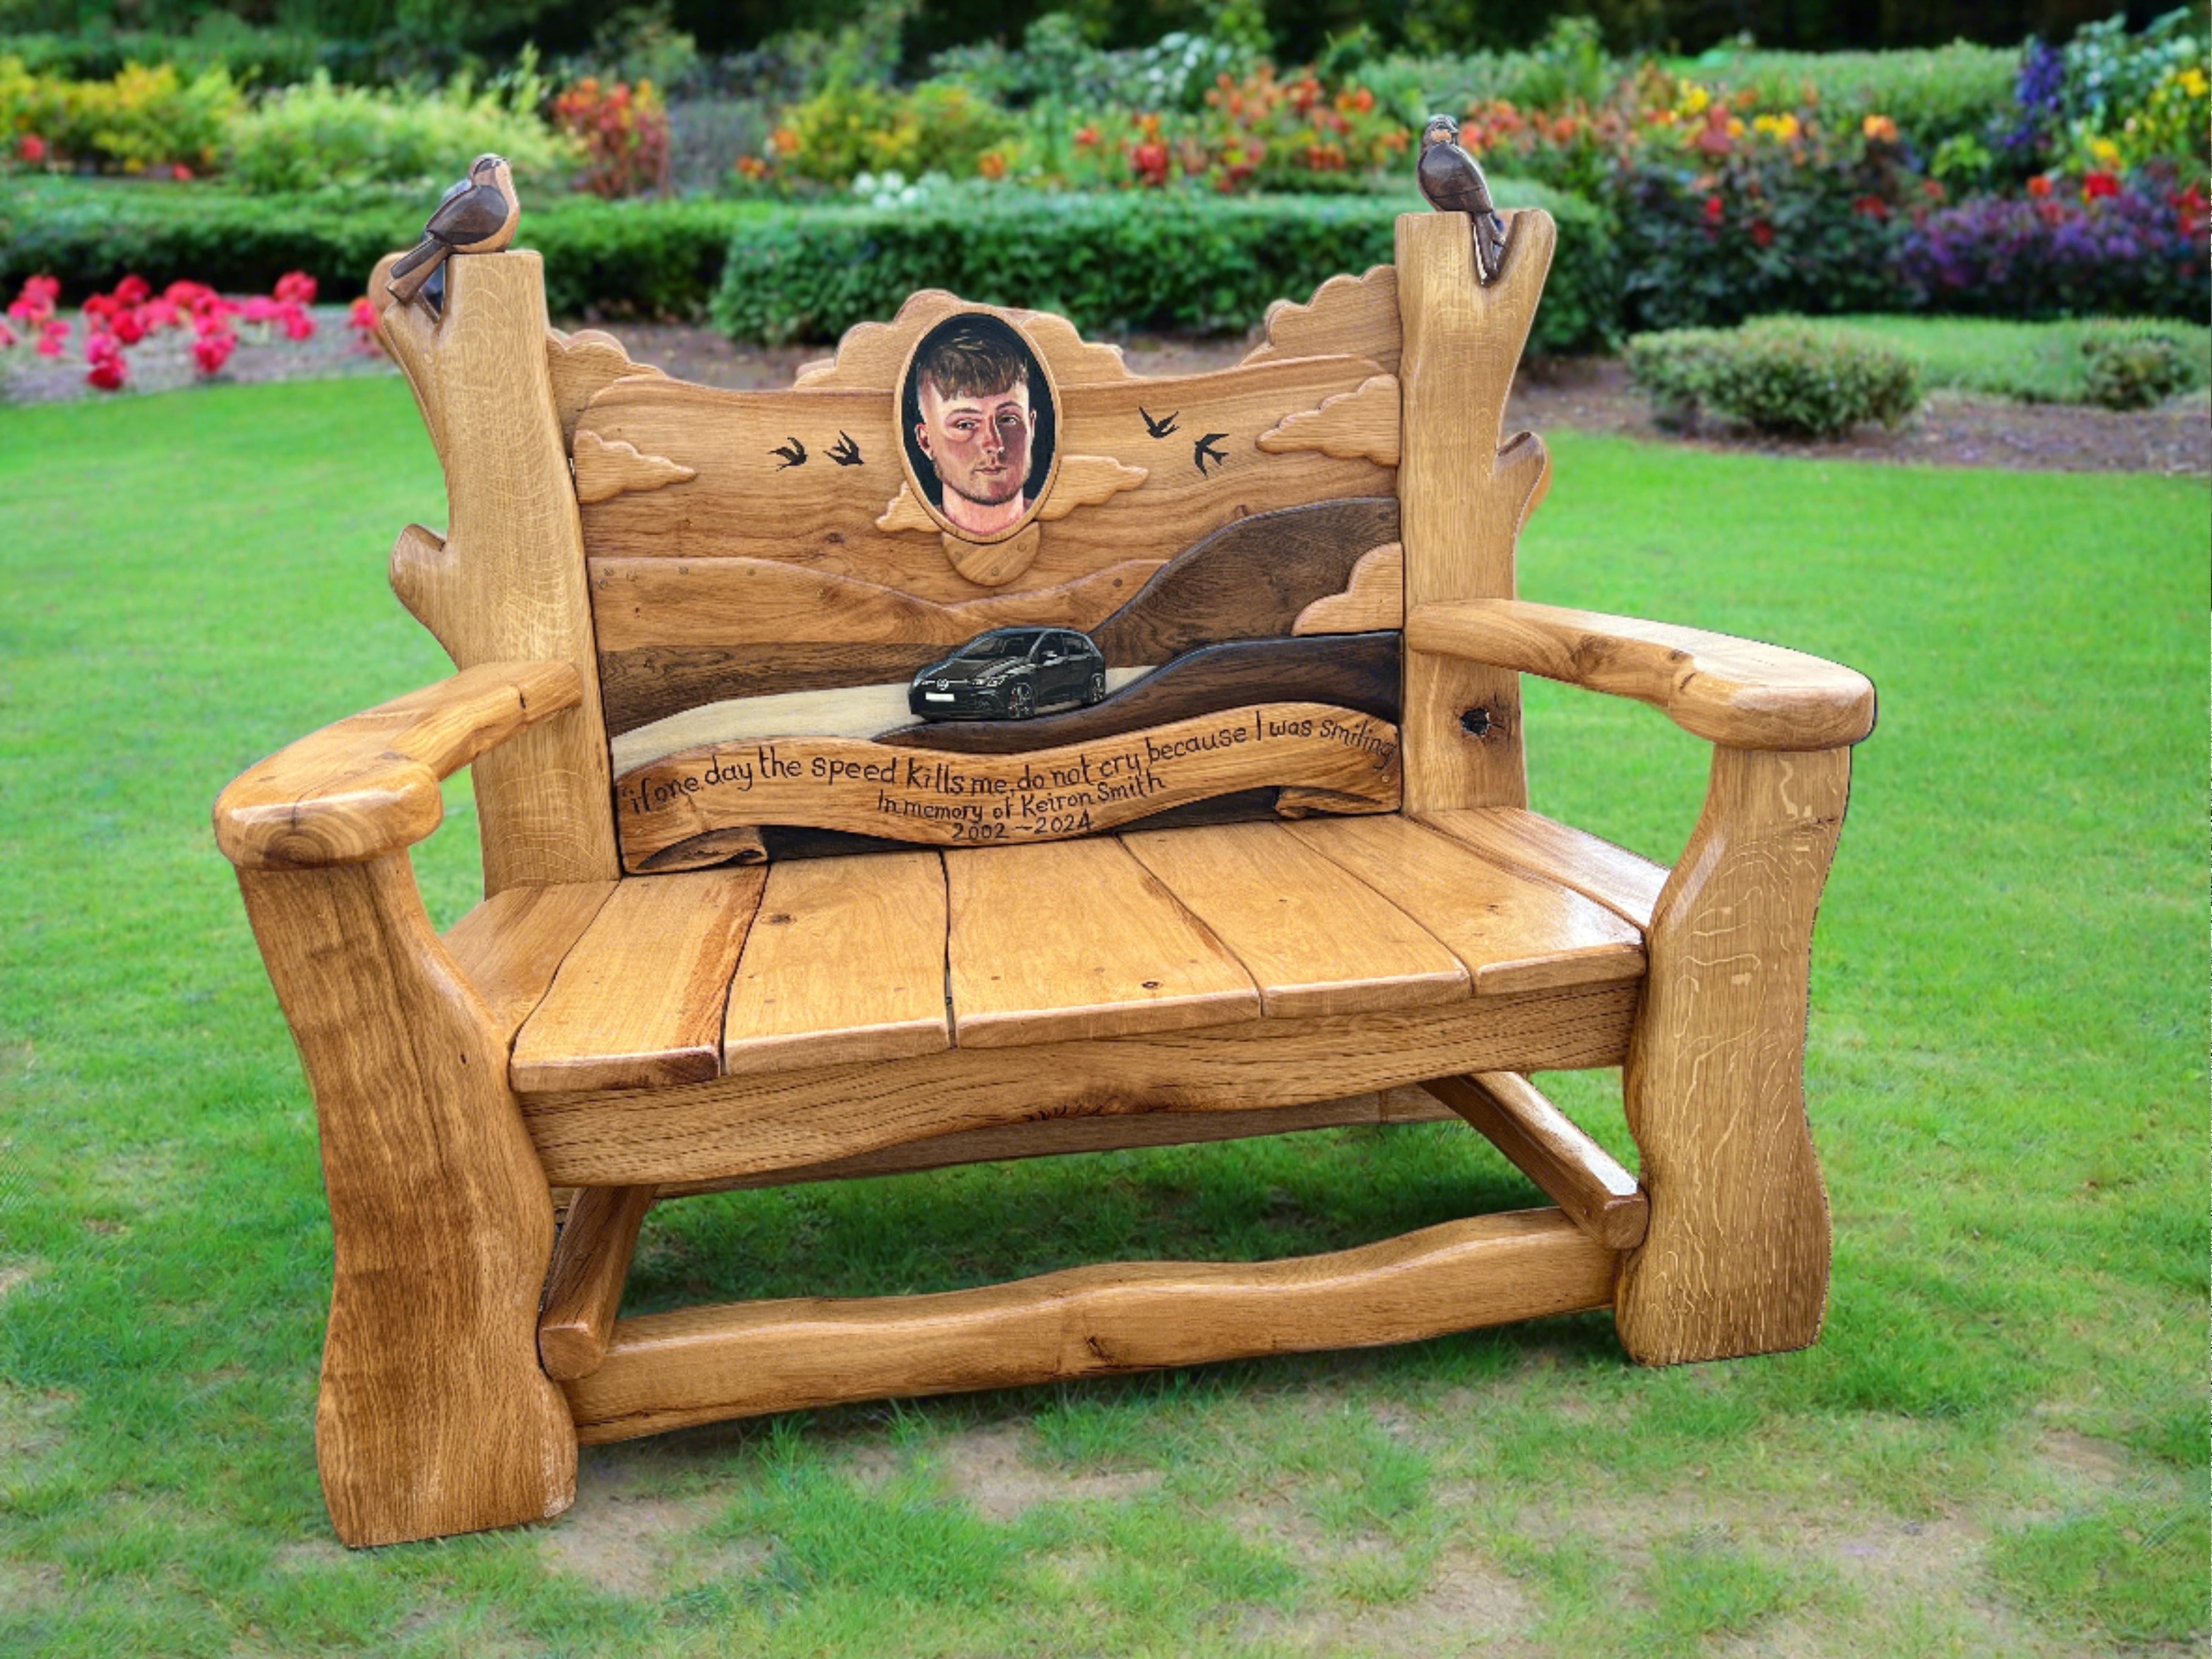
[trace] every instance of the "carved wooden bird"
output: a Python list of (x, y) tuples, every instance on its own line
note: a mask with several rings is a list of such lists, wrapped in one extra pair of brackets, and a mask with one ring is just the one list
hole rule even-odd
[(445, 195), (427, 221), (422, 242), (393, 264), (387, 283), (388, 291), (402, 302), (412, 301), (451, 254), (496, 252), (509, 245), (519, 222), (520, 207), (507, 162), (496, 154), (484, 154), (473, 162), (468, 178), (454, 185)]
[(1495, 210), (1485, 176), (1474, 157), (1459, 144), (1460, 125), (1447, 114), (1431, 115), (1424, 130), (1417, 179), (1425, 197), (1437, 210), (1468, 213), (1473, 221), (1474, 266), (1478, 280), (1486, 286), (1494, 279), (1502, 263), (1508, 227)]

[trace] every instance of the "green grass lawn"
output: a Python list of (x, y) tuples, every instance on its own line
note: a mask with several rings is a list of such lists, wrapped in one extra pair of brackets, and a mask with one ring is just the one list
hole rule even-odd
[(2212, 327), (2176, 320), (2089, 319), (2043, 323), (1958, 317), (1869, 314), (1805, 319), (1815, 331), (1868, 335), (1903, 351), (1919, 365), (1926, 388), (1986, 393), (2033, 403), (2081, 404), (2089, 400), (2083, 342), (2094, 333), (2140, 329), (2188, 342), (2197, 363), (2200, 393), (2212, 356)]
[[(1560, 434), (1555, 487), (1523, 553), (1529, 596), (1769, 636), (1863, 666), (1882, 692), (1816, 944), (1808, 1090), (1838, 1227), (1827, 1333), (1804, 1354), (1654, 1372), (1627, 1366), (1602, 1316), (1415, 1345), (725, 1425), (587, 1453), (578, 1507), (551, 1526), (354, 1555), (335, 1546), (315, 1485), (311, 1424), (331, 1254), (307, 1094), (207, 821), (216, 790), (243, 765), (313, 726), (439, 676), (442, 659), (384, 590), (384, 556), (402, 522), (443, 519), (434, 460), (398, 382), (210, 391), (0, 413), (0, 1651), (11, 1655), (530, 1654), (938, 1655), (2043, 1655), (2201, 1651), (2207, 1596), (2206, 797), (2208, 491), (2200, 481), (1965, 472), (1729, 457)], [(1475, 1135), (1442, 1125), (1048, 1161), (672, 1204), (647, 1223), (632, 1302), (963, 1285), (1115, 1255), (1244, 1256), (1325, 1249), (1538, 1196)], [(1705, 751), (1649, 710), (1530, 683), (1536, 805), (1670, 859), (1697, 811)], [(465, 790), (416, 863), (441, 921), (465, 908), (477, 871)], [(1596, 1073), (1547, 1085), (1624, 1154), (1617, 1077)]]

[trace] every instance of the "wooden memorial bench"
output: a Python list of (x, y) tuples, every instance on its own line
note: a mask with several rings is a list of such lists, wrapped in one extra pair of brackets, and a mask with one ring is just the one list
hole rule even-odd
[[(1230, 370), (1148, 380), (1059, 318), (921, 294), (777, 392), (713, 391), (633, 363), (610, 336), (549, 330), (536, 253), (457, 254), (428, 297), (383, 302), (382, 336), (410, 380), (446, 471), (450, 528), (400, 533), (391, 580), (461, 672), (291, 744), (230, 785), (215, 819), (316, 1098), (337, 1262), (317, 1419), (318, 1462), (338, 1535), (361, 1546), (547, 1518), (572, 1501), (578, 1447), (726, 1417), (1307, 1349), (1382, 1344), (1571, 1310), (1611, 1308), (1628, 1354), (1656, 1364), (1789, 1349), (1814, 1340), (1826, 1308), (1830, 1226), (1802, 1097), (1810, 934), (1874, 693), (1854, 672), (1764, 644), (1516, 600), (1515, 542), (1549, 477), (1542, 443), (1500, 422), (1554, 246), (1548, 217), (1515, 216), (1496, 281), (1478, 283), (1462, 215), (1402, 217), (1395, 262), (1270, 310), (1265, 339)], [(1123, 1262), (928, 1297), (779, 1301), (617, 1316), (640, 1220), (656, 1198), (984, 1160), (1456, 1114), (1492, 1138), (1557, 1206), (1456, 1221), (1327, 1255), (1254, 1264)], [(1716, 746), (1705, 811), (1672, 872), (1528, 809), (1518, 677), (1529, 672), (1649, 702)], [(487, 898), (441, 938), (426, 919), (407, 851), (441, 822), (441, 779), (472, 766)], [(1620, 1066), (1642, 1169), (1629, 1176), (1528, 1085), (1530, 1071)]]

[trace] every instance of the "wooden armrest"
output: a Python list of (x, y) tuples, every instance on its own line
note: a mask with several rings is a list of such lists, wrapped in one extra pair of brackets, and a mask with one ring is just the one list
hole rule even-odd
[(1851, 745), (1868, 737), (1875, 724), (1875, 695), (1869, 680), (1848, 666), (1771, 645), (1686, 628), (1515, 600), (1480, 599), (1425, 604), (1413, 607), (1404, 627), (1407, 647), (1529, 672), (1650, 703), (1692, 733), (1723, 746), (1755, 750), (1820, 750)]
[(566, 662), (484, 664), (316, 732), (253, 766), (229, 784), (215, 804), (215, 829), (220, 850), (241, 869), (297, 869), (362, 862), (404, 848), (428, 836), (442, 820), (441, 779), (539, 720), (581, 704), (582, 687), (576, 668)]

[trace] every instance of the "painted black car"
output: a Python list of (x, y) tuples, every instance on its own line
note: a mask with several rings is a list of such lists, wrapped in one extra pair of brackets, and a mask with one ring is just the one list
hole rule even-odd
[(917, 673), (909, 689), (909, 707), (919, 719), (1024, 719), (1047, 708), (1097, 703), (1106, 695), (1106, 671), (1103, 653), (1086, 635), (1075, 630), (1037, 628), (1004, 628), (976, 636), (950, 656)]

